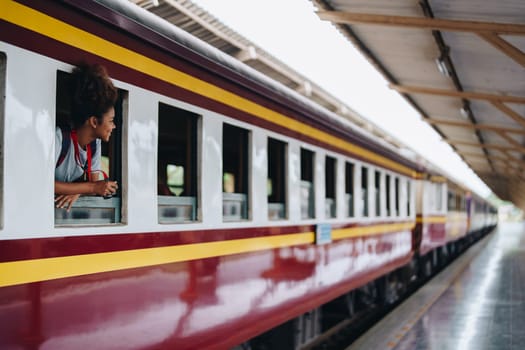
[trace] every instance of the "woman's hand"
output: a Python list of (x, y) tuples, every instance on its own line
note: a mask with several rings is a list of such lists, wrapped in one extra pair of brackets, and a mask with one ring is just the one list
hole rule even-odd
[(112, 181), (100, 180), (102, 181), (97, 181), (93, 182), (94, 186), (94, 193), (101, 196), (108, 197), (106, 196), (111, 196), (115, 194), (118, 188), (118, 185), (116, 181)]
[(66, 212), (70, 210), (73, 204), (80, 196), (80, 194), (70, 194), (68, 195), (64, 194), (60, 194), (62, 195), (57, 195), (55, 198), (55, 204), (56, 208), (66, 208)]

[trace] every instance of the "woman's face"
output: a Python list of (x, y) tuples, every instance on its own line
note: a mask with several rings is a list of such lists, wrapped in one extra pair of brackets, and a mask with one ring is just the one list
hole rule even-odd
[(113, 107), (111, 107), (107, 112), (103, 114), (102, 118), (102, 122), (97, 125), (96, 130), (97, 138), (99, 138), (103, 141), (108, 142), (110, 138), (111, 134), (113, 130), (116, 126), (114, 122), (115, 112)]

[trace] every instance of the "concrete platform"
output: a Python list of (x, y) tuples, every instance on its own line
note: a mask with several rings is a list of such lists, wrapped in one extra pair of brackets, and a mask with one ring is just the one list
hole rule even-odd
[(499, 349), (520, 350), (525, 349), (525, 223), (500, 223), (497, 229), (475, 245), (406, 301), (394, 310), (384, 319), (352, 344), (347, 350), (377, 350), (381, 349), (396, 350), (494, 350)]

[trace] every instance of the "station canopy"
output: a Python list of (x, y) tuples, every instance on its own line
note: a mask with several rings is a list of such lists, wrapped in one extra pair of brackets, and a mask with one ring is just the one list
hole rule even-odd
[(499, 198), (512, 202), (525, 211), (525, 0), (501, 0), (497, 1), (475, 0), (395, 0), (310, 0), (316, 5), (319, 18), (333, 23), (353, 45), (357, 47), (389, 82), (392, 89), (398, 91), (462, 158)]

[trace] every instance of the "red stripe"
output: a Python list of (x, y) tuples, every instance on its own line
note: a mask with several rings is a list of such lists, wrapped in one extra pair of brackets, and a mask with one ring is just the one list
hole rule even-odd
[[(116, 234), (99, 234), (83, 236), (52, 237), (28, 239), (0, 240), (0, 262), (57, 257), (85, 254), (160, 247), (177, 245), (224, 241), (229, 240), (273, 236), (298, 233), (315, 232), (315, 226), (311, 225), (302, 226), (279, 226), (253, 227), (229, 229), (158, 232), (147, 232)], [(365, 224), (357, 223), (332, 225), (332, 230), (362, 226), (393, 223), (395, 222), (369, 222)]]

